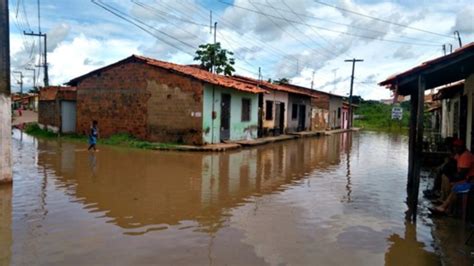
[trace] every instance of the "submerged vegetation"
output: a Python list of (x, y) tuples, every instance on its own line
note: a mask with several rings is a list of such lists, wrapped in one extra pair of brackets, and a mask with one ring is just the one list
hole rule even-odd
[[(121, 134), (116, 134), (106, 138), (98, 140), (98, 144), (116, 146), (120, 146), (132, 148), (143, 149), (163, 149), (172, 148), (176, 144), (162, 143), (156, 143), (140, 140), (128, 134), (120, 133)], [(80, 135), (74, 134), (68, 134), (60, 135), (51, 131), (43, 129), (36, 123), (32, 123), (27, 125), (25, 129), (25, 133), (39, 138), (52, 139), (59, 138), (63, 140), (70, 141), (78, 141), (82, 142), (87, 143), (88, 139), (87, 136)]]
[(408, 129), (409, 125), (409, 111), (410, 107), (408, 102), (404, 102), (399, 105), (403, 108), (403, 119), (399, 121), (400, 120), (392, 120), (391, 116), (393, 105), (389, 105), (376, 101), (361, 101), (358, 107), (355, 112), (356, 117), (354, 121), (354, 126), (370, 130), (380, 130), (395, 131)]

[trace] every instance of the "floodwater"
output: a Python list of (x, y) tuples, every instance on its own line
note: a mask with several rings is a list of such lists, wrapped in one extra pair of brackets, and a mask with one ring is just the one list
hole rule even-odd
[(0, 189), (0, 265), (92, 265), (134, 265), (138, 264), (171, 265), (439, 265), (439, 258), (435, 254), (429, 219), (420, 219), (416, 226), (405, 223), (406, 200), (407, 136), (364, 132), (290, 141), (232, 152), (218, 153), (153, 152), (101, 146), (98, 153), (87, 153), (85, 144), (38, 140), (16, 131), (13, 137), (14, 155), (14, 189)]

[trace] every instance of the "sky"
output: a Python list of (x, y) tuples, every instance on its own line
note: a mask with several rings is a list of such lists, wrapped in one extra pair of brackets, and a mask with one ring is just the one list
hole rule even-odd
[[(214, 34), (210, 32), (210, 11), (212, 11), (212, 23), (217, 22), (216, 40), (226, 49), (234, 53), (236, 74), (258, 78), (259, 68), (263, 80), (288, 78), (295, 84), (337, 94), (347, 96), (349, 92), (352, 64), (344, 60), (355, 58), (365, 60), (356, 64), (354, 83), (354, 95), (360, 95), (365, 99), (386, 99), (391, 97), (390, 91), (376, 84), (391, 75), (411, 68), (423, 62), (443, 55), (442, 45), (446, 45), (448, 51), (460, 47), (453, 31), (459, 31), (463, 45), (474, 41), (474, 2), (467, 0), (416, 1), (412, 0), (385, 1), (365, 0), (161, 0), (88, 0), (40, 0), (40, 19), (38, 24), (38, 0), (10, 0), (10, 44), (12, 71), (23, 71), (25, 91), (33, 86), (33, 71), (24, 68), (38, 66), (41, 41), (36, 37), (24, 36), (23, 31), (47, 33), (47, 54), (51, 86), (62, 84), (71, 79), (134, 54), (142, 55), (161, 60), (182, 64), (192, 64), (195, 51), (200, 44), (213, 42)], [(12, 73), (12, 91), (18, 91), (19, 74)], [(42, 85), (43, 70), (36, 69), (41, 72), (36, 84)], [(114, 11), (118, 16), (106, 10), (102, 6)]]

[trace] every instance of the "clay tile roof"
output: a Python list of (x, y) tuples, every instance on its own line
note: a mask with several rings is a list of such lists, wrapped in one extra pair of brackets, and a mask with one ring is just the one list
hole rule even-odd
[(452, 97), (454, 95), (459, 92), (462, 92), (464, 88), (465, 82), (465, 80), (461, 80), (450, 84), (439, 87), (439, 89), (437, 93), (433, 95), (433, 100), (440, 100)]
[(255, 85), (251, 85), (247, 83), (235, 80), (230, 77), (221, 75), (214, 74), (202, 69), (200, 69), (194, 66), (182, 65), (162, 61), (154, 59), (135, 55), (133, 56), (144, 61), (148, 64), (154, 66), (174, 71), (197, 79), (211, 84), (234, 89), (247, 92), (254, 93), (262, 93), (266, 91), (260, 89)]
[(235, 80), (244, 82), (255, 85), (258, 85), (259, 87), (268, 91), (274, 90), (275, 91), (280, 91), (284, 92), (291, 93), (313, 97), (315, 97), (315, 96), (308, 92), (300, 89), (283, 86), (264, 81), (260, 81), (252, 78), (236, 75), (232, 77), (231, 78)]
[(76, 85), (80, 80), (110, 67), (132, 60), (138, 60), (148, 65), (172, 71), (176, 73), (196, 79), (211, 84), (228, 88), (236, 89), (237, 90), (252, 93), (264, 93), (265, 91), (253, 85), (235, 80), (227, 76), (219, 75), (215, 74), (199, 68), (194, 65), (182, 65), (158, 60), (142, 56), (132, 55), (132, 56), (108, 66), (96, 70), (71, 80), (66, 84), (72, 85)]

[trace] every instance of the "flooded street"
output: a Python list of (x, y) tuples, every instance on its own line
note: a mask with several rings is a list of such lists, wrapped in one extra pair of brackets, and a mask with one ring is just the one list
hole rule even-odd
[(154, 152), (101, 146), (97, 154), (87, 153), (85, 144), (38, 140), (16, 131), (13, 137), (14, 163), (14, 190), (3, 188), (0, 194), (0, 265), (40, 265), (75, 264), (129, 265), (140, 264), (187, 265), (439, 265), (439, 260), (434, 251), (429, 219), (420, 219), (416, 226), (404, 223), (408, 138), (404, 136), (365, 132), (340, 134), (327, 137), (301, 139), (232, 152), (218, 153)]

